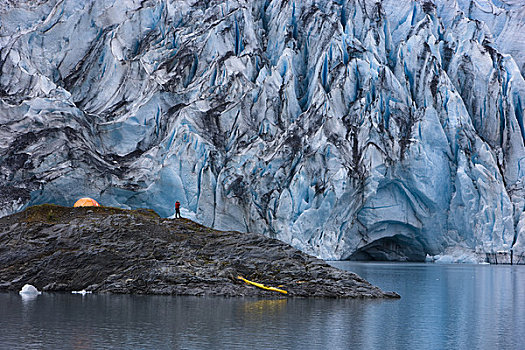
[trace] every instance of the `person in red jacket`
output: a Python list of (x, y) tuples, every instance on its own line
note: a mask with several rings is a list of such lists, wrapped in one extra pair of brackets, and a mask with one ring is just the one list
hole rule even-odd
[(175, 203), (175, 218), (181, 218), (180, 209), (180, 203), (181, 202), (177, 201)]

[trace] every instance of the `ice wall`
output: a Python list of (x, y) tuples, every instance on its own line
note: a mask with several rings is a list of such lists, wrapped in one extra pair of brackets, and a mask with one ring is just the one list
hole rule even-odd
[(485, 253), (514, 248), (516, 254), (524, 254), (525, 200), (525, 132), (523, 118), (525, 100), (523, 18), (524, 5), (518, 2), (462, 1), (257, 1), (79, 1), (68, 0), (0, 4), (0, 199), (4, 215), (28, 205), (46, 202), (70, 205), (80, 196), (91, 196), (104, 205), (153, 208), (163, 216), (173, 215), (175, 199), (181, 201), (184, 215), (215, 228), (265, 233), (326, 259), (420, 260), (458, 248), (481, 260)]

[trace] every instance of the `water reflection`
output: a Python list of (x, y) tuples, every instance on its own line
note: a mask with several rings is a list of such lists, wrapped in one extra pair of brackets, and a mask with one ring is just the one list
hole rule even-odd
[(260, 318), (269, 315), (275, 315), (278, 313), (286, 312), (287, 299), (277, 299), (273, 300), (271, 299), (269, 300), (265, 300), (249, 301), (243, 304), (243, 310), (247, 317), (253, 317)]
[(341, 266), (355, 271), (384, 289), (398, 291), (402, 296), (401, 300), (370, 300), (304, 299), (285, 298), (281, 299), (105, 295), (78, 295), (54, 293), (46, 293), (28, 301), (13, 293), (0, 293), (0, 349), (44, 348), (63, 349), (244, 349), (255, 347), (287, 349), (463, 349), (492, 349), (497, 348), (520, 349), (518, 342), (525, 330), (525, 269), (509, 269), (493, 267), (408, 265), (355, 264)]
[(358, 264), (347, 262), (336, 262), (335, 266), (352, 270), (386, 290), (394, 289), (403, 296), (398, 304), (391, 307), (387, 304), (372, 308), (367, 312), (373, 317), (393, 317), (384, 321), (386, 333), (391, 332), (387, 339), (383, 332), (378, 334), (382, 342), (387, 344), (389, 339), (395, 342), (395, 348), (409, 348), (413, 349), (424, 347), (440, 349), (524, 349), (518, 339), (525, 329), (525, 268), (521, 266), (397, 264)]
[(31, 303), (32, 302), (37, 299), (38, 295), (36, 294), (29, 294), (24, 293), (20, 294), (22, 302), (25, 304)]

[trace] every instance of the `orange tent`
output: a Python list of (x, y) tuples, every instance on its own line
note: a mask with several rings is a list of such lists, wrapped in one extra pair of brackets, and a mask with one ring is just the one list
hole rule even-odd
[(98, 202), (93, 199), (86, 197), (82, 198), (81, 198), (75, 202), (74, 207), (78, 207), (95, 206), (100, 206)]

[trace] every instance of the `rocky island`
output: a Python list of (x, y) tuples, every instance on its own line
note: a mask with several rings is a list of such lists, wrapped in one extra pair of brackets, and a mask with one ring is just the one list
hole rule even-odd
[(72, 208), (46, 204), (32, 207), (18, 213), (0, 218), (0, 291), (18, 290), (27, 282), (44, 291), (73, 291), (84, 290), (96, 293), (122, 293), (145, 294), (248, 296), (267, 296), (284, 297), (286, 295), (255, 287), (237, 278), (240, 277), (287, 291), (286, 297), (399, 298), (396, 292), (384, 292), (353, 273), (337, 269), (280, 241), (257, 234), (213, 230), (186, 219), (164, 219), (151, 210), (129, 210), (107, 207)]

